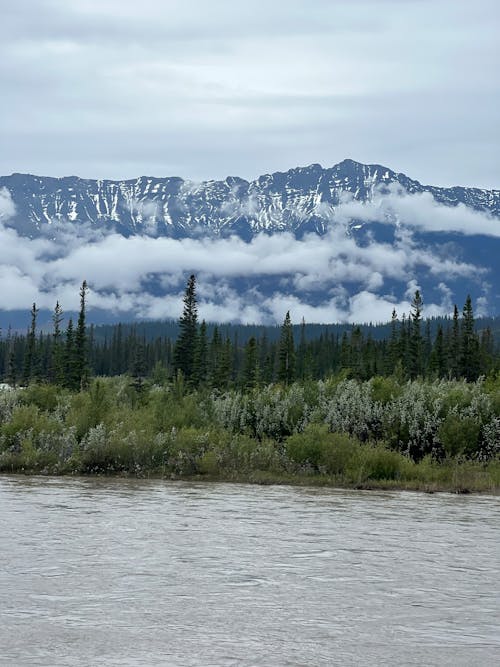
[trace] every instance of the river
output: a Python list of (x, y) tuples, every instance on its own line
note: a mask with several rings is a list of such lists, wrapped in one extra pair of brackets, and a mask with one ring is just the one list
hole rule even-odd
[(14, 667), (115, 665), (126, 666), (183, 665), (357, 665), (498, 665), (500, 661), (499, 613), (500, 609), (500, 501), (499, 497), (362, 491), (117, 479), (57, 478), (0, 476), (0, 664)]

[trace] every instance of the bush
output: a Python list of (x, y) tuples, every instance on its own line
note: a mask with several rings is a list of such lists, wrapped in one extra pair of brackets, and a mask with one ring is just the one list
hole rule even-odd
[(362, 483), (371, 480), (396, 480), (401, 478), (402, 474), (405, 469), (407, 460), (404, 456), (380, 444), (376, 446), (366, 445), (359, 447), (351, 461), (346, 471), (348, 479), (356, 483)]
[(54, 411), (58, 404), (61, 391), (57, 386), (49, 384), (32, 384), (25, 389), (21, 395), (21, 400), (24, 405), (34, 405), (42, 411)]
[(343, 473), (355, 454), (356, 450), (359, 446), (357, 442), (345, 434), (329, 433), (325, 425), (310, 424), (302, 433), (290, 436), (285, 443), (285, 452), (290, 461), (302, 468), (310, 467), (314, 470), (329, 474), (339, 475)]
[(448, 457), (455, 457), (464, 454), (470, 456), (477, 453), (481, 424), (477, 420), (470, 417), (463, 417), (453, 413), (449, 413), (439, 427), (438, 435), (445, 452)]

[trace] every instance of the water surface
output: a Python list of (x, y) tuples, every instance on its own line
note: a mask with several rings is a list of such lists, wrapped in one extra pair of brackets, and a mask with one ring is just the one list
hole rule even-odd
[(0, 664), (12, 666), (171, 665), (498, 665), (500, 656), (499, 614), (500, 608), (500, 498), (395, 492), (371, 492), (113, 479), (93, 479), (0, 477)]

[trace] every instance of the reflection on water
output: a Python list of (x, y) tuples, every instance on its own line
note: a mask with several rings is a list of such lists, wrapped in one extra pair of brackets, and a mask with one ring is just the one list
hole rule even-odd
[(374, 492), (352, 492), (318, 489), (106, 479), (61, 479), (0, 477), (0, 664), (17, 666), (117, 665), (496, 665), (500, 654), (500, 638), (498, 629), (500, 564), (498, 559), (500, 501), (497, 497)]

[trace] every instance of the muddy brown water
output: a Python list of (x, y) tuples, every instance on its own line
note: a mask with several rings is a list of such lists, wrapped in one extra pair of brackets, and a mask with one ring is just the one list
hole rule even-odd
[(499, 497), (397, 492), (369, 492), (286, 487), (101, 479), (21, 477), (0, 477), (0, 666), (172, 665), (500, 665), (500, 501)]

